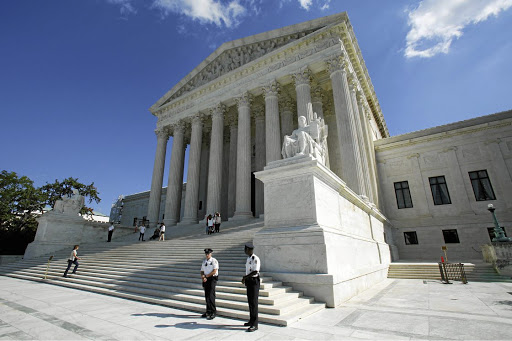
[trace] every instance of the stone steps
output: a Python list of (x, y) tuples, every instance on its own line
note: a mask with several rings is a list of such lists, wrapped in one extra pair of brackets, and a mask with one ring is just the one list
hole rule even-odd
[[(438, 264), (436, 263), (391, 263), (388, 272), (388, 278), (407, 279), (430, 279), (441, 280), (441, 277)], [(491, 265), (485, 264), (479, 264), (465, 263), (464, 268), (466, 275), (467, 281), (488, 282), (512, 282), (510, 278), (497, 274)]]
[[(245, 272), (245, 263), (246, 257), (243, 252), (244, 242), (249, 241), (262, 224), (258, 223), (248, 227), (231, 227), (222, 233), (206, 237), (193, 235), (186, 239), (181, 230), (179, 237), (173, 238), (173, 232), (169, 233), (165, 242), (140, 242), (127, 240), (128, 236), (124, 236), (122, 241), (100, 244), (82, 244), (78, 252), (81, 259), (78, 274), (66, 278), (62, 277), (70, 250), (55, 252), (48, 271), (46, 280), (43, 279), (47, 266), (48, 256), (23, 260), (0, 267), (0, 274), (21, 279), (38, 281), (130, 299), (203, 313), (205, 309), (204, 293), (200, 278), (200, 267), (204, 256), (203, 249), (210, 246), (214, 251), (214, 257), (219, 260), (220, 266), (216, 301), (219, 315), (245, 320), (249, 318), (245, 286), (240, 281)], [(279, 325), (286, 325), (324, 308), (325, 304), (316, 302), (300, 293), (262, 273), (259, 306), (259, 321)]]

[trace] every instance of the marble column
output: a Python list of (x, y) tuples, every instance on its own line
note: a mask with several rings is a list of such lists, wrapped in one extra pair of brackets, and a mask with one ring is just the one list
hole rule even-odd
[(372, 135), (371, 134), (371, 129), (369, 126), (371, 117), (368, 113), (367, 106), (367, 102), (365, 96), (361, 90), (358, 95), (358, 108), (359, 110), (365, 148), (368, 158), (368, 163), (370, 180), (371, 194), (371, 201), (379, 208), (379, 190), (378, 183), (377, 170), (375, 156), (375, 152)]
[(324, 97), (323, 92), (320, 86), (316, 86), (312, 94), (312, 103), (313, 111), (317, 113), (318, 117), (323, 118), (324, 118), (323, 105)]
[(203, 131), (202, 143), (201, 150), (201, 159), (199, 187), (199, 197), (198, 210), (197, 217), (204, 217), (206, 214), (207, 194), (208, 182), (209, 158), (210, 150), (209, 144), (211, 125), (210, 127), (204, 126)]
[(183, 171), (182, 173), (184, 158), (184, 132), (185, 128), (183, 123), (178, 123), (173, 126), (173, 139), (170, 164), (169, 169), (168, 182), (166, 198), (164, 223), (169, 226), (176, 225), (179, 220), (179, 204), (181, 200), (181, 190), (183, 182)]
[(166, 129), (162, 129), (155, 132), (157, 136), (157, 146), (153, 171), (147, 216), (151, 227), (155, 227), (158, 223), (160, 210), (161, 195), (163, 180), (165, 161), (165, 157), (168, 138), (168, 133)]
[(201, 155), (202, 135), (203, 123), (201, 115), (197, 114), (192, 119), (191, 137), (189, 155), (185, 201), (184, 215), (182, 224), (194, 224), (198, 222), (199, 187), (199, 178), (201, 162)]
[(238, 126), (237, 149), (236, 195), (236, 209), (233, 219), (247, 219), (252, 217), (251, 206), (251, 125), (250, 104), (252, 100), (250, 94), (246, 92), (236, 99), (238, 108)]
[(350, 81), (349, 85), (352, 102), (351, 102), (354, 114), (354, 119), (356, 128), (356, 132), (361, 162), (362, 170), (362, 175), (364, 187), (361, 194), (366, 196), (373, 203), (372, 197), (370, 179), (369, 174), (370, 174), (368, 162), (368, 157), (365, 146), (366, 144), (366, 140), (363, 136), (361, 117), (358, 104), (357, 97), (358, 83), (355, 74), (351, 74)]
[[(266, 137), (266, 123), (265, 112), (262, 107), (254, 107), (255, 125), (255, 171), (262, 171), (266, 164), (266, 150), (269, 149), (265, 147)], [(257, 217), (264, 213), (264, 188), (263, 184), (261, 180), (255, 179), (255, 209), (254, 216)]]
[(293, 115), (294, 107), (293, 102), (291, 98), (287, 96), (282, 96), (279, 101), (279, 104), (281, 104), (281, 135), (280, 144), (282, 144), (283, 139), (285, 135), (291, 135), (294, 129), (293, 119)]
[(215, 213), (221, 211), (222, 167), (223, 145), (224, 117), (225, 107), (221, 104), (219, 104), (211, 110), (212, 120), (212, 126), (210, 148), (209, 170), (208, 175), (207, 207), (206, 215)]
[(346, 60), (341, 57), (336, 57), (326, 61), (331, 80), (333, 95), (335, 112), (339, 138), (340, 154), (342, 165), (342, 175), (341, 177), (352, 190), (358, 194), (364, 194), (365, 187), (362, 172), (362, 168), (356, 127), (355, 116), (351, 102), (351, 97), (345, 67)]
[(229, 171), (230, 167), (229, 163), (230, 155), (230, 140), (229, 131), (224, 135), (223, 146), (222, 169), (222, 176), (221, 199), (221, 211), (219, 211), (221, 215), (222, 220), (226, 220), (228, 216), (228, 201), (229, 179), (230, 176)]
[[(314, 113), (316, 113), (319, 118), (325, 119), (324, 113), (323, 110), (323, 103), (324, 97), (323, 92), (320, 86), (316, 86), (313, 92), (312, 97), (312, 108)], [(325, 164), (329, 169), (330, 167), (329, 148), (328, 143), (326, 147), (326, 153)], [(328, 135), (330, 134), (329, 130), (333, 127), (328, 127)]]
[(272, 161), (281, 160), (281, 146), (280, 125), (278, 101), (279, 84), (274, 79), (272, 82), (263, 88), (263, 93), (265, 100), (265, 136), (266, 148), (264, 166)]
[(236, 115), (229, 118), (230, 135), (229, 158), (229, 173), (228, 196), (228, 216), (230, 219), (234, 215), (236, 207), (236, 181), (237, 159), (237, 149), (238, 127), (238, 119)]
[(332, 100), (326, 101), (324, 113), (325, 122), (328, 127), (328, 132), (327, 141), (329, 156), (329, 166), (330, 170), (334, 172), (338, 177), (342, 178), (342, 167), (340, 151), (339, 138), (337, 125)]
[(311, 101), (311, 88), (310, 84), (311, 74), (308, 68), (306, 67), (292, 75), (295, 83), (297, 102), (297, 113), (298, 117), (303, 116), (307, 118), (307, 124), (310, 124), (312, 117), (308, 117), (307, 106)]

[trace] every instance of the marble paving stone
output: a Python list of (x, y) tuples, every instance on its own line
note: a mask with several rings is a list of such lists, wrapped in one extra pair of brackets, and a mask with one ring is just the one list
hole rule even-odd
[(22, 331), (17, 331), (15, 332), (14, 332), (6, 334), (0, 334), (0, 340), (31, 340), (35, 339), (30, 335)]
[[(367, 327), (373, 330), (381, 330), (387, 332), (398, 332), (406, 334), (411, 334), (417, 336), (428, 335), (429, 329), (428, 320), (423, 316), (408, 315), (380, 312), (364, 312), (351, 326), (360, 328)], [(370, 325), (368, 325), (368, 321), (372, 321)]]
[(432, 338), (443, 337), (461, 340), (508, 340), (512, 339), (512, 322), (506, 326), (500, 323), (495, 323), (483, 321), (472, 321), (429, 317), (430, 329), (430, 335)]

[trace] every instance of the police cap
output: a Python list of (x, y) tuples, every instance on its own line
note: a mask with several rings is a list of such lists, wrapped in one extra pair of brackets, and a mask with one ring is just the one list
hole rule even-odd
[(245, 244), (245, 248), (252, 249), (254, 249), (254, 245), (250, 242), (249, 242)]
[(209, 254), (213, 252), (214, 251), (210, 248), (205, 248), (207, 249), (204, 249), (205, 254)]

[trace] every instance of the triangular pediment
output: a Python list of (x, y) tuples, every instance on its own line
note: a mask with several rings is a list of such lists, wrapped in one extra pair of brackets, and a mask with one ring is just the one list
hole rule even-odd
[(153, 112), (170, 102), (195, 89), (216, 79), (289, 44), (291, 44), (310, 35), (330, 25), (337, 24), (343, 21), (347, 20), (346, 12), (341, 13), (293, 25), (232, 41), (223, 44), (186, 76), (151, 107), (149, 111)]

